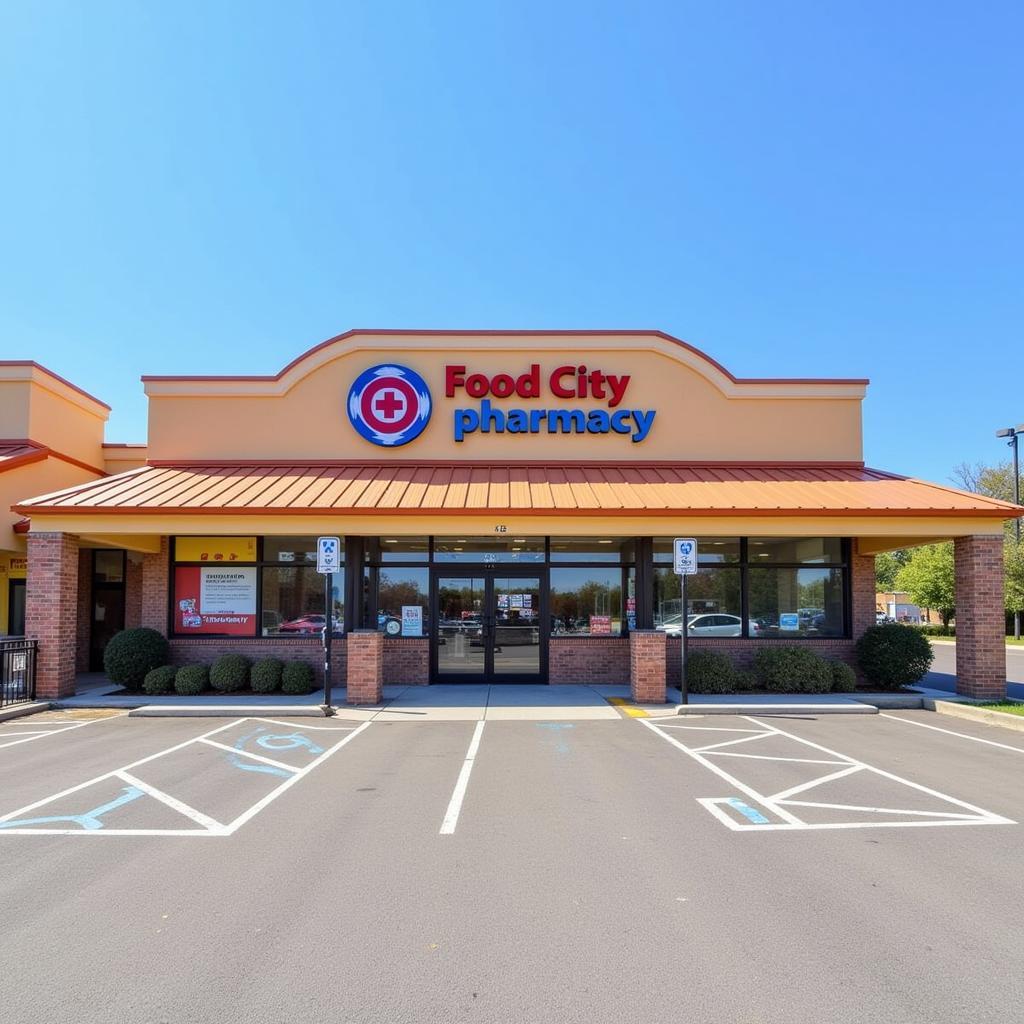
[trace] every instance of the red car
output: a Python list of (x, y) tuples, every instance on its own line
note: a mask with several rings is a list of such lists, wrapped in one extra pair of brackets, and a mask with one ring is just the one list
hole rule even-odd
[[(280, 626), (278, 630), (281, 633), (304, 634), (304, 635), (319, 634), (323, 632), (326, 617), (322, 614), (308, 614), (298, 618), (284, 622)], [(335, 618), (333, 622), (333, 633), (341, 633), (343, 628), (341, 621)]]

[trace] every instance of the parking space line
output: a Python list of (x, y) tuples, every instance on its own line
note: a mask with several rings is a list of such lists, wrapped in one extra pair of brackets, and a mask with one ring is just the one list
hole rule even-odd
[(1024, 748), (1014, 746), (965, 734), (914, 720), (902, 718), (891, 714), (880, 713), (879, 717), (955, 736), (983, 744), (1017, 752), (1024, 753)]
[[(107, 718), (100, 718), (88, 721), (65, 724), (61, 723), (55, 723), (54, 728), (42, 730), (35, 730), (31, 733), (5, 733), (0, 735), (18, 736), (18, 738), (5, 743), (0, 743), (0, 749), (38, 740), (44, 737), (74, 730), (98, 722), (110, 720)], [(36, 727), (42, 723), (30, 723)], [(120, 716), (108, 716), (112, 717), (122, 717)]]
[(300, 768), (267, 757), (221, 743), (217, 741), (209, 739), (203, 739), (198, 741), (209, 746), (218, 748), (230, 753), (238, 755), (292, 772), (298, 772)]
[(124, 781), (176, 811), (191, 819), (208, 831), (222, 831), (224, 827), (220, 822), (163, 791), (124, 771), (119, 771), (115, 774)]
[(754, 734), (737, 739), (722, 742), (704, 746), (699, 748), (694, 749), (699, 752), (705, 752), (717, 750), (722, 748), (753, 741), (763, 738), (766, 734), (762, 731)]
[[(815, 759), (751, 755), (708, 747), (692, 748), (668, 733), (657, 721), (644, 720), (640, 723), (717, 775), (779, 819), (774, 822), (735, 796), (696, 798), (698, 802), (731, 831), (808, 830), (889, 827), (913, 827), (994, 824), (1016, 824), (1012, 820), (885, 771), (749, 716), (742, 717), (763, 731), (747, 739), (779, 737), (822, 752), (835, 760), (822, 762)], [(856, 773), (878, 776), (930, 796), (945, 804), (955, 806), (971, 813), (950, 810), (934, 811), (915, 811), (892, 807), (880, 807), (793, 799), (796, 795)], [(841, 765), (839, 770), (771, 795), (766, 795), (727, 772), (710, 759), (720, 757), (745, 757), (752, 761), (791, 761), (797, 763), (822, 763)], [(914, 819), (895, 821), (862, 820), (830, 822), (803, 821), (789, 807), (896, 816)], [(730, 811), (741, 813), (746, 821), (739, 821)]]
[[(326, 731), (353, 731), (359, 727), (355, 725), (347, 726), (322, 726), (308, 725), (304, 723), (300, 727), (307, 730)], [(283, 721), (267, 718), (255, 718), (251, 720), (267, 723), (291, 727), (296, 727), (296, 723)]]
[[(476, 724), (469, 746), (439, 832), (442, 835), (449, 835), (455, 832), (462, 804), (480, 743), (485, 721), (480, 719)], [(637, 721), (646, 722), (643, 718)]]

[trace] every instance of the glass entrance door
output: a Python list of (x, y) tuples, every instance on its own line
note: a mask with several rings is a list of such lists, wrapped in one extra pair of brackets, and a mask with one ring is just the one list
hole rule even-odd
[(546, 676), (546, 637), (544, 610), (547, 595), (542, 576), (536, 572), (518, 572), (501, 569), (482, 569), (462, 575), (437, 574), (434, 581), (433, 650), (434, 680), (438, 682), (496, 683), (501, 682), (542, 682)]
[(11, 636), (24, 636), (25, 626), (26, 580), (10, 580), (9, 585), (9, 595), (7, 633)]

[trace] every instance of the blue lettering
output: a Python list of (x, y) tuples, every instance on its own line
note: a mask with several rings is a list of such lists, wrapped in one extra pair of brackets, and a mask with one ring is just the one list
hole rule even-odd
[(478, 428), (480, 423), (479, 417), (476, 411), (472, 409), (456, 409), (454, 413), (454, 441), (461, 442), (466, 434), (475, 432)]
[(492, 424), (496, 433), (503, 433), (505, 429), (505, 416), (501, 409), (497, 410), (493, 408), (490, 400), (484, 399), (480, 405), (479, 417), (480, 423), (480, 429), (482, 433), (490, 433)]
[(617, 433), (622, 434), (630, 434), (632, 431), (632, 427), (629, 422), (632, 416), (631, 410), (620, 410), (611, 415), (611, 429)]
[(609, 415), (606, 411), (599, 409), (589, 411), (587, 419), (587, 430), (589, 433), (602, 434), (609, 433), (610, 419)]
[(548, 412), (548, 433), (581, 433), (585, 432), (586, 422), (584, 413), (580, 410), (553, 410)]
[(510, 433), (524, 433), (529, 432), (527, 413), (523, 410), (519, 409), (512, 409), (507, 414), (507, 431)]
[(633, 417), (637, 425), (637, 429), (631, 439), (633, 443), (638, 443), (643, 441), (649, 433), (653, 423), (656, 414), (656, 410), (633, 410)]

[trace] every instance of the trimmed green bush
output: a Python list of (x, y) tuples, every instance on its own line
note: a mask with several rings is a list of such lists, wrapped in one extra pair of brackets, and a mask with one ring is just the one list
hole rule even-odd
[(756, 673), (752, 670), (748, 669), (739, 669), (734, 671), (734, 691), (738, 693), (751, 692), (758, 688), (758, 681)]
[(690, 692), (704, 694), (721, 694), (733, 692), (735, 688), (735, 672), (730, 658), (723, 653), (705, 649), (701, 649), (688, 653), (686, 661), (687, 684)]
[(935, 655), (927, 638), (917, 628), (893, 623), (870, 627), (857, 642), (856, 653), (859, 666), (866, 677), (871, 683), (887, 688), (903, 687), (918, 682), (927, 672)]
[(167, 639), (155, 630), (147, 628), (124, 629), (113, 636), (106, 646), (104, 653), (104, 669), (111, 682), (138, 689), (148, 672), (165, 664), (170, 656)]
[(314, 673), (312, 667), (306, 662), (293, 661), (286, 664), (283, 669), (281, 687), (282, 692), (294, 695), (309, 694), (314, 688)]
[(207, 687), (209, 680), (209, 672), (206, 665), (189, 665), (178, 669), (174, 683), (174, 689), (180, 695), (196, 695), (202, 693)]
[(831, 691), (833, 678), (829, 664), (812, 650), (794, 646), (773, 646), (759, 649), (755, 656), (755, 666), (759, 682), (767, 691), (782, 693), (825, 693)]
[(173, 689), (177, 670), (172, 666), (165, 665), (153, 669), (148, 672), (143, 680), (142, 689), (145, 693), (153, 695), (170, 693)]
[(250, 672), (250, 687), (254, 693), (271, 693), (277, 691), (281, 686), (284, 663), (277, 659), (270, 658), (260, 660), (254, 663)]
[(212, 689), (221, 693), (229, 693), (245, 689), (249, 678), (249, 660), (239, 653), (229, 653), (217, 658), (210, 670), (209, 681)]
[(856, 673), (847, 663), (833, 660), (830, 664), (832, 673), (832, 692), (843, 693), (854, 692), (857, 687)]
[(938, 624), (923, 624), (912, 626), (924, 636), (948, 637), (955, 637), (955, 627)]

